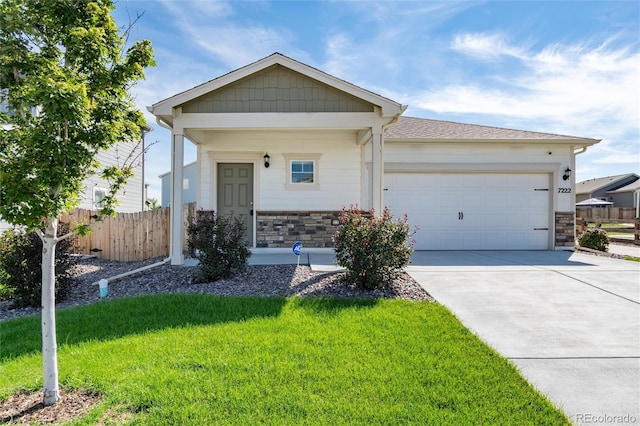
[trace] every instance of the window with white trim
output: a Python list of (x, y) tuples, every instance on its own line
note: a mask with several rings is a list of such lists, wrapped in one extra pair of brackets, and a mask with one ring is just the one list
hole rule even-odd
[(286, 174), (285, 189), (290, 190), (316, 190), (320, 189), (319, 161), (322, 154), (283, 154), (286, 162)]
[(93, 189), (93, 202), (94, 208), (99, 209), (101, 209), (103, 206), (102, 200), (106, 197), (107, 193), (107, 191), (105, 188), (95, 187)]
[(290, 171), (290, 182), (293, 184), (313, 184), (315, 181), (314, 176), (315, 164), (315, 160), (292, 160), (290, 163), (291, 170)]

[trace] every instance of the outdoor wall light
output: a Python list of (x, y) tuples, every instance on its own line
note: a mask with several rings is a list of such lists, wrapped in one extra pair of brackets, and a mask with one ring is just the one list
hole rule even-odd
[(565, 181), (569, 179), (571, 174), (571, 170), (568, 166), (567, 169), (564, 171), (563, 180), (565, 180)]
[(270, 164), (270, 155), (269, 157), (268, 153), (265, 153), (264, 157), (263, 155), (264, 163), (265, 168), (269, 168)]

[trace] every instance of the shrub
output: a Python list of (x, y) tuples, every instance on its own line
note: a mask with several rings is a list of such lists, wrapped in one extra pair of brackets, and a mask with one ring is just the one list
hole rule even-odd
[[(42, 242), (35, 232), (27, 233), (14, 228), (6, 231), (0, 237), (0, 297), (12, 301), (14, 307), (21, 308), (29, 306), (34, 307), (41, 307), (42, 279)], [(72, 272), (72, 267), (76, 264), (76, 260), (68, 254), (71, 242), (68, 238), (57, 243), (55, 257), (56, 287), (55, 291), (56, 299), (60, 301), (67, 298), (75, 282)], [(58, 234), (62, 235), (68, 232), (68, 225), (61, 223), (58, 229)]]
[(340, 216), (341, 225), (334, 236), (336, 259), (338, 264), (346, 269), (346, 280), (358, 287), (366, 289), (384, 288), (392, 284), (405, 266), (409, 264), (414, 242), (409, 240), (416, 231), (410, 232), (407, 216), (394, 221), (389, 209), (385, 208), (381, 217), (375, 217), (373, 210), (365, 214), (355, 206), (348, 209), (343, 209)]
[(247, 227), (244, 221), (236, 217), (219, 216), (213, 211), (198, 211), (195, 217), (188, 217), (188, 240), (187, 244), (190, 255), (199, 260), (199, 272), (195, 282), (210, 282), (229, 277), (235, 272), (246, 270), (247, 261), (251, 254), (245, 239)]
[(609, 239), (607, 232), (599, 228), (589, 229), (585, 230), (583, 234), (579, 238), (579, 245), (582, 247), (588, 248), (600, 251), (608, 251)]

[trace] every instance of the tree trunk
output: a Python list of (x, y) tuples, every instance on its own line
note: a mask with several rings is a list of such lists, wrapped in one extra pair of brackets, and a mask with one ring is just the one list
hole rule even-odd
[(58, 378), (57, 352), (55, 313), (55, 248), (57, 241), (57, 233), (58, 219), (47, 219), (44, 235), (41, 237), (43, 242), (42, 261), (42, 345), (44, 376), (44, 399), (43, 404), (46, 406), (54, 404), (60, 400)]

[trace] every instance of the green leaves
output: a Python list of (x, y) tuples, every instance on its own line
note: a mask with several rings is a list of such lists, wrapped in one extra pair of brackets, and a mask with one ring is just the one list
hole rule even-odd
[(213, 211), (201, 211), (197, 212), (196, 216), (187, 218), (188, 224), (187, 228), (188, 236), (187, 246), (191, 255), (199, 260), (199, 272), (195, 282), (211, 282), (230, 277), (235, 273), (246, 269), (248, 258), (252, 255), (244, 238), (247, 227), (243, 220), (234, 216), (222, 216)]
[(358, 287), (368, 289), (382, 288), (390, 286), (405, 266), (409, 264), (414, 241), (408, 241), (415, 232), (410, 232), (407, 216), (394, 221), (390, 210), (386, 207), (381, 217), (375, 217), (373, 210), (366, 213), (353, 206), (348, 209), (343, 209), (340, 218), (341, 226), (334, 237), (336, 258), (338, 264), (346, 268), (346, 279)]
[(608, 235), (606, 231), (600, 228), (595, 228), (591, 229), (586, 229), (584, 233), (580, 236), (578, 240), (581, 247), (589, 248), (595, 250), (606, 252), (608, 248), (610, 240)]
[[(3, 166), (0, 175), (0, 216), (13, 223), (36, 228), (45, 217), (54, 217), (77, 204), (83, 180), (96, 171), (95, 154), (119, 142), (137, 140), (145, 123), (142, 113), (137, 110), (127, 91), (137, 81), (144, 78), (144, 68), (154, 64), (152, 47), (149, 41), (135, 42), (124, 55), (125, 35), (120, 34), (110, 12), (114, 7), (111, 1), (43, 0), (2, 0), (0, 4), (0, 86), (3, 90), (1, 98), (8, 103), (13, 114), (3, 114), (0, 118), (11, 125), (9, 130), (0, 130), (0, 157)], [(104, 175), (115, 186), (106, 202), (106, 214), (114, 210), (115, 195), (132, 175), (130, 166), (121, 165), (104, 171)]]

